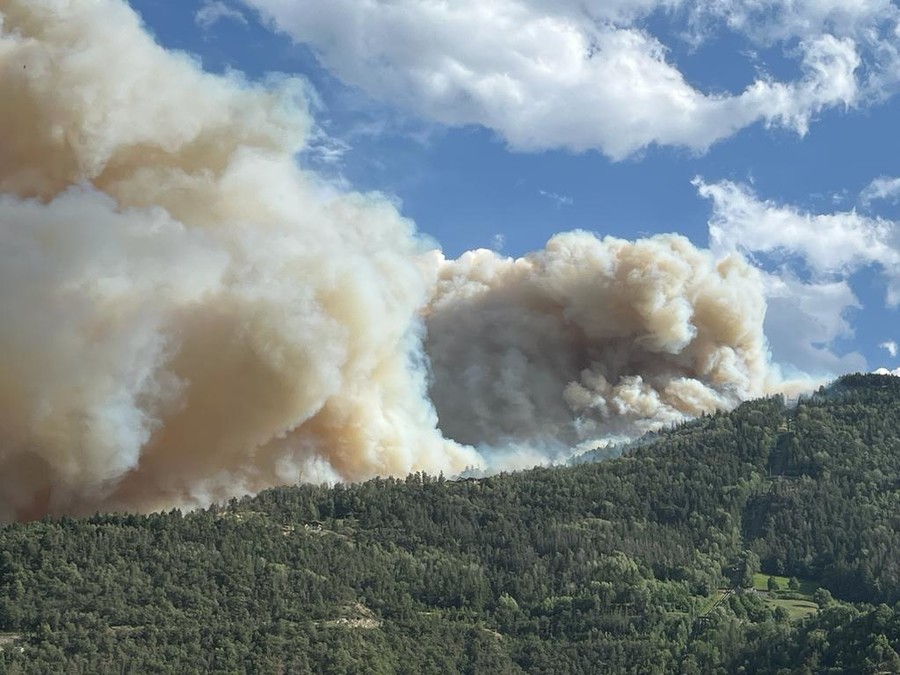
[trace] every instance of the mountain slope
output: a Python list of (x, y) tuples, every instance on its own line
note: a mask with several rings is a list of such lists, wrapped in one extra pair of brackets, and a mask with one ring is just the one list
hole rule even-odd
[[(199, 512), (49, 520), (0, 528), (0, 671), (36, 673), (158, 672), (561, 673), (777, 672), (830, 667), (840, 672), (889, 671), (900, 647), (896, 609), (856, 603), (895, 603), (900, 597), (900, 551), (895, 543), (900, 507), (900, 377), (850, 376), (789, 408), (778, 397), (749, 402), (730, 413), (705, 417), (665, 433), (610, 461), (457, 481), (420, 475), (350, 485), (279, 488)], [(745, 590), (760, 564), (764, 573), (801, 577), (825, 611), (793, 622), (785, 609), (788, 593)]]

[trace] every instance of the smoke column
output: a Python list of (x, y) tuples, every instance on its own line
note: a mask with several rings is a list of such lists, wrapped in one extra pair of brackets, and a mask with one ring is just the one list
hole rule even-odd
[(478, 250), (453, 261), (423, 247), (411, 224), (385, 198), (338, 191), (296, 163), (311, 126), (299, 83), (284, 78), (261, 85), (206, 73), (187, 56), (165, 51), (146, 34), (133, 10), (120, 0), (0, 0), (0, 520), (27, 519), (47, 514), (198, 505), (272, 485), (307, 480), (348, 480), (420, 470), (458, 472), (468, 466), (490, 466), (499, 448), (517, 448), (513, 464), (617, 435), (630, 435), (766, 392), (771, 379), (762, 327), (765, 306), (761, 284), (752, 268), (736, 257), (718, 261), (676, 235), (630, 242), (577, 233), (556, 236), (545, 249), (517, 261)]

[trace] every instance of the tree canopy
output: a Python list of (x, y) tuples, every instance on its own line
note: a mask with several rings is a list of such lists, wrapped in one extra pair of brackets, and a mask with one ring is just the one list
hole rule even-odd
[[(745, 403), (733, 412), (707, 416), (636, 443), (613, 460), (459, 480), (421, 474), (349, 485), (283, 487), (190, 513), (105, 514), (0, 527), (0, 672), (19, 673), (597, 673), (899, 672), (900, 644), (900, 377), (851, 375), (788, 407), (779, 396)], [(776, 581), (773, 576), (799, 578), (795, 588)]]

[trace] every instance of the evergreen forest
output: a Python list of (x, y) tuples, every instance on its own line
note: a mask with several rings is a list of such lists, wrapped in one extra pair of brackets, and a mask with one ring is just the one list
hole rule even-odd
[(795, 402), (774, 397), (747, 402), (731, 412), (706, 416), (626, 446), (618, 458), (455, 481), (422, 473), (349, 485), (282, 487), (196, 511), (52, 518), (0, 527), (0, 672), (13, 674), (232, 673), (577, 674), (900, 673), (900, 377), (852, 374)]

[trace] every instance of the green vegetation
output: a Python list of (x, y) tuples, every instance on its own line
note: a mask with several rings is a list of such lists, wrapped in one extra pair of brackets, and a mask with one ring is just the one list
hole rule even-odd
[(787, 589), (789, 580), (787, 577), (775, 575), (771, 575), (760, 573), (755, 573), (753, 579), (753, 588), (758, 591), (767, 591), (772, 590), (769, 586), (772, 579), (777, 586), (779, 589)]
[[(283, 487), (197, 512), (67, 518), (0, 527), (0, 672), (17, 673), (614, 673), (900, 673), (900, 436), (900, 377), (850, 376), (787, 409), (779, 397), (750, 402), (731, 413), (708, 416), (626, 449), (621, 459), (458, 481), (418, 474), (402, 479), (377, 479), (357, 485)], [(779, 589), (768, 591), (770, 575)]]
[(764, 600), (767, 606), (772, 609), (782, 608), (792, 621), (815, 613), (819, 608), (813, 597), (819, 586), (813, 580), (799, 580), (782, 576), (757, 573), (753, 577), (753, 588)]
[(774, 608), (780, 607), (784, 609), (791, 620), (802, 618), (818, 611), (818, 607), (814, 602), (807, 600), (801, 600), (782, 598), (774, 598), (767, 600), (767, 604)]

